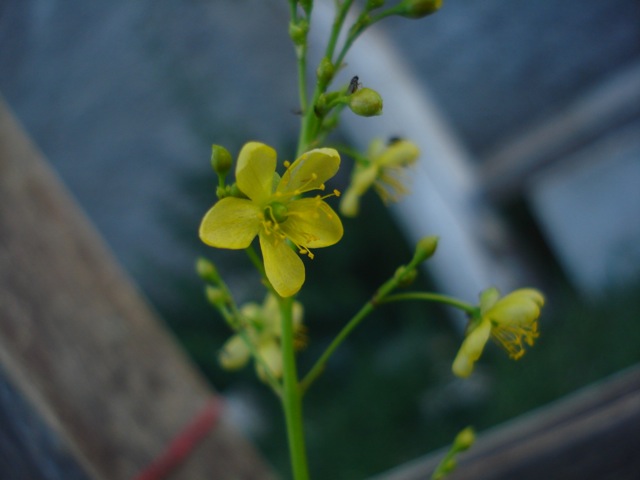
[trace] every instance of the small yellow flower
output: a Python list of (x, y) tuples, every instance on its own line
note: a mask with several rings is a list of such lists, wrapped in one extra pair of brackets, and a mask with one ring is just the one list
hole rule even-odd
[(419, 155), (419, 148), (410, 141), (399, 139), (387, 145), (381, 139), (376, 139), (371, 144), (366, 155), (369, 163), (358, 163), (354, 169), (350, 186), (345, 193), (340, 204), (340, 210), (343, 215), (352, 217), (358, 215), (360, 199), (372, 186), (385, 203), (398, 201), (399, 197), (408, 192), (403, 184), (406, 168), (414, 163)]
[(326, 148), (316, 149), (305, 153), (288, 167), (281, 179), (275, 172), (276, 164), (276, 151), (269, 146), (256, 142), (248, 142), (242, 149), (239, 155), (236, 168), (236, 180), (238, 188), (247, 198), (226, 197), (217, 202), (206, 214), (201, 223), (199, 234), (203, 242), (216, 248), (241, 249), (248, 248), (254, 238), (258, 236), (263, 256), (266, 276), (278, 294), (287, 298), (298, 292), (304, 282), (305, 274), (304, 264), (290, 246), (295, 246), (299, 253), (314, 258), (310, 249), (329, 246), (338, 242), (343, 234), (343, 226), (337, 215), (321, 196), (300, 198), (301, 194), (314, 190), (325, 190), (324, 182), (335, 175), (340, 165), (340, 158), (337, 150)]
[[(245, 339), (239, 334), (234, 335), (227, 340), (220, 351), (219, 360), (224, 369), (235, 370), (244, 367), (248, 362), (251, 356), (251, 352), (246, 340), (252, 343), (257, 353), (274, 377), (279, 378), (282, 374), (282, 356), (280, 343), (282, 335), (281, 315), (276, 297), (269, 292), (262, 305), (252, 302), (245, 305), (240, 309), (241, 322)], [(297, 348), (302, 348), (305, 344), (305, 328), (302, 322), (303, 316), (303, 305), (299, 302), (295, 301), (293, 305), (293, 320), (294, 340)], [(255, 367), (260, 378), (265, 379), (264, 365), (258, 362)]]
[(538, 320), (541, 308), (544, 304), (544, 296), (537, 290), (528, 288), (517, 290), (501, 298), (497, 289), (489, 288), (481, 293), (480, 300), (479, 317), (472, 322), (469, 328), (465, 339), (453, 363), (452, 370), (455, 375), (465, 378), (471, 374), (475, 363), (480, 357), (486, 343), (490, 337), (506, 350), (510, 357), (515, 360), (521, 358), (525, 353), (525, 345), (532, 346), (539, 335), (538, 328)]

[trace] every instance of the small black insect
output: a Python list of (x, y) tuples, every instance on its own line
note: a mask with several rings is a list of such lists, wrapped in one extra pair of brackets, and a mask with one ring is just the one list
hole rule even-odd
[(361, 86), (362, 85), (359, 81), (359, 77), (358, 76), (354, 76), (350, 81), (349, 85), (347, 89), (347, 93), (350, 95), (357, 91)]

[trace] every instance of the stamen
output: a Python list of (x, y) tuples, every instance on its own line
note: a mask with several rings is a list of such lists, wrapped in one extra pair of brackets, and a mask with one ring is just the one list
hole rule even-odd
[(308, 343), (308, 331), (306, 325), (301, 324), (294, 330), (294, 349), (297, 351), (304, 349)]
[(341, 194), (341, 192), (336, 189), (334, 189), (332, 193), (323, 196), (319, 196), (319, 194), (316, 198), (323, 200), (327, 198), (334, 197), (332, 196), (339, 197)]
[(303, 255), (307, 255), (310, 259), (313, 259), (314, 258), (314, 254), (307, 249), (305, 248), (300, 247), (299, 250), (299, 254)]
[(509, 354), (510, 358), (516, 360), (522, 357), (526, 351), (523, 343), (532, 346), (539, 335), (537, 328), (537, 322), (534, 322), (527, 326), (500, 325), (496, 326), (492, 329), (492, 338)]

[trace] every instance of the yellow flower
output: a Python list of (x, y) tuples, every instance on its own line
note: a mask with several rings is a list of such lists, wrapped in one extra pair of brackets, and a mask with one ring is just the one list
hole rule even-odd
[[(223, 346), (219, 356), (219, 360), (224, 369), (234, 370), (244, 367), (248, 362), (251, 356), (251, 351), (245, 340), (249, 340), (262, 360), (274, 377), (279, 378), (282, 374), (282, 358), (280, 342), (282, 335), (281, 315), (276, 297), (269, 292), (261, 306), (252, 302), (245, 305), (240, 309), (241, 322), (245, 339), (239, 334), (233, 335)], [(305, 344), (305, 328), (302, 322), (303, 316), (303, 308), (300, 302), (295, 301), (292, 307), (293, 325), (296, 347), (301, 349)], [(263, 365), (257, 361), (256, 370), (261, 379), (265, 380), (265, 373)]]
[(276, 151), (269, 146), (256, 142), (248, 142), (242, 149), (239, 155), (236, 168), (236, 180), (238, 188), (247, 198), (226, 197), (217, 202), (206, 214), (200, 226), (200, 237), (204, 243), (214, 247), (232, 249), (248, 248), (257, 234), (263, 256), (266, 276), (278, 294), (284, 297), (292, 296), (301, 288), (305, 278), (304, 264), (290, 246), (295, 245), (299, 253), (314, 258), (310, 249), (329, 246), (338, 242), (343, 234), (343, 227), (339, 218), (321, 196), (300, 198), (301, 194), (314, 190), (325, 190), (324, 182), (335, 175), (339, 167), (340, 159), (337, 150), (326, 148), (316, 149), (305, 153), (288, 167), (281, 179), (275, 172), (276, 164)]
[(490, 337), (506, 350), (510, 357), (515, 360), (521, 358), (525, 353), (525, 344), (532, 346), (539, 335), (538, 328), (538, 319), (541, 309), (544, 304), (544, 297), (538, 290), (527, 288), (517, 290), (501, 298), (497, 289), (489, 288), (481, 293), (480, 299), (479, 316), (470, 326), (465, 339), (453, 363), (452, 370), (455, 375), (465, 378), (471, 374), (475, 363), (481, 355), (485, 345)]
[(358, 163), (354, 169), (350, 185), (344, 195), (340, 205), (340, 210), (343, 215), (352, 217), (358, 214), (360, 197), (364, 195), (372, 186), (385, 203), (392, 201), (397, 201), (399, 197), (407, 193), (406, 189), (403, 184), (406, 168), (414, 163), (419, 155), (419, 148), (410, 141), (399, 139), (387, 145), (380, 139), (376, 139), (371, 144), (366, 155), (368, 163)]

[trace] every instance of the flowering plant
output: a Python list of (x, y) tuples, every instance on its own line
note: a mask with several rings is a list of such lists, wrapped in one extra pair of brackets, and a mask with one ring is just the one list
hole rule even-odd
[[(305, 375), (299, 377), (296, 353), (306, 341), (302, 304), (295, 298), (305, 283), (305, 268), (301, 255), (314, 259), (313, 249), (332, 246), (340, 241), (344, 231), (341, 219), (330, 204), (341, 192), (325, 187), (341, 168), (341, 152), (355, 160), (350, 182), (338, 208), (343, 216), (357, 216), (360, 200), (370, 189), (376, 190), (384, 202), (395, 201), (407, 190), (403, 182), (407, 171), (419, 156), (418, 147), (409, 140), (396, 139), (388, 143), (375, 138), (365, 153), (329, 144), (328, 137), (338, 124), (341, 113), (347, 106), (354, 114), (367, 117), (382, 114), (383, 102), (379, 93), (360, 84), (358, 76), (331, 91), (335, 75), (344, 65), (345, 56), (358, 36), (372, 25), (392, 15), (415, 19), (434, 13), (441, 7), (441, 0), (402, 0), (387, 8), (384, 0), (368, 0), (343, 37), (348, 14), (353, 8), (353, 0), (336, 0), (335, 20), (323, 57), (316, 70), (315, 87), (311, 97), (307, 97), (307, 38), (314, 0), (289, 0), (291, 18), (289, 31), (297, 58), (301, 119), (296, 160), (284, 161), (279, 172), (276, 150), (262, 143), (252, 140), (243, 146), (235, 161), (235, 181), (226, 181), (234, 162), (230, 153), (218, 144), (212, 147), (212, 166), (218, 176), (217, 201), (206, 213), (200, 225), (199, 236), (205, 244), (216, 248), (246, 251), (266, 290), (263, 304), (251, 303), (240, 306), (215, 266), (204, 258), (198, 259), (197, 270), (207, 284), (207, 296), (234, 333), (222, 347), (219, 358), (225, 369), (241, 368), (252, 360), (259, 378), (271, 388), (281, 401), (285, 417), (293, 476), (297, 480), (309, 479), (302, 412), (302, 397), (322, 372), (333, 354), (351, 333), (372, 311), (389, 302), (418, 300), (441, 303), (460, 309), (468, 315), (469, 323), (462, 345), (452, 365), (453, 374), (464, 379), (471, 374), (489, 338), (496, 340), (514, 360), (521, 357), (538, 336), (538, 319), (544, 300), (542, 293), (530, 288), (517, 290), (501, 298), (495, 287), (484, 290), (478, 306), (444, 295), (431, 292), (396, 292), (415, 280), (418, 267), (436, 253), (437, 236), (427, 236), (418, 242), (413, 257), (395, 271), (343, 327)], [(455, 467), (455, 456), (473, 444), (473, 431), (467, 427), (456, 438), (450, 451), (433, 474), (433, 478), (442, 478)], [(252, 246), (257, 236), (260, 253)]]

